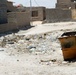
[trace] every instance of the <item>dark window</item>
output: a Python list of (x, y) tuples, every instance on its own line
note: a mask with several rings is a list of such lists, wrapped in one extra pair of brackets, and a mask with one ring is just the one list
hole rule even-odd
[(38, 17), (38, 11), (32, 11), (32, 17)]
[(9, 10), (7, 10), (7, 12), (12, 12)]

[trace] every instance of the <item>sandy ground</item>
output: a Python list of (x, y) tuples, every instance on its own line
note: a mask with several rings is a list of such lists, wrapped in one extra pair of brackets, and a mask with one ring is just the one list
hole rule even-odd
[[(1, 67), (0, 71), (0, 75), (76, 75), (76, 62), (70, 62), (70, 63), (63, 61), (63, 56), (58, 58), (61, 58), (62, 60), (55, 62), (51, 62), (52, 56), (50, 54), (44, 53), (46, 54), (42, 53), (38, 53), (36, 54), (27, 52), (22, 54), (22, 53), (17, 54), (13, 55), (10, 55), (9, 52), (7, 54), (7, 50), (4, 48), (0, 48), (0, 69)], [(41, 21), (38, 26), (37, 24), (36, 26), (32, 28), (27, 30), (28, 31), (22, 30), (21, 30), (17, 33), (15, 34), (20, 35), (31, 35), (44, 33), (48, 32), (52, 32), (60, 30), (65, 30), (63, 31), (68, 30), (72, 30), (73, 32), (76, 28), (76, 22), (67, 22), (57, 23), (53, 23), (41, 24), (40, 25)]]
[[(27, 30), (27, 31), (22, 30), (19, 32), (19, 34), (22, 34), (22, 35), (31, 35), (31, 34), (34, 35), (34, 34), (41, 34), (41, 33), (52, 32), (52, 31), (57, 31), (57, 30), (66, 30), (67, 28), (69, 31), (70, 29), (75, 29), (76, 28), (76, 22), (46, 23), (46, 24), (41, 24), (41, 22), (39, 22), (39, 23), (38, 22), (32, 23), (33, 26), (35, 26), (35, 27), (32, 28)], [(36, 26), (35, 26), (36, 23)], [(37, 24), (38, 23), (38, 24)], [(18, 33), (17, 34), (18, 34)]]
[(3, 57), (1, 58), (0, 59), (0, 68), (1, 66), (0, 74), (3, 75), (76, 75), (76, 68), (74, 64), (76, 64), (76, 63), (72, 64), (73, 65), (70, 64), (66, 65), (66, 63), (59, 65), (57, 63), (51, 64), (51, 63), (50, 61), (48, 65), (48, 62), (40, 62), (41, 59), (50, 59), (51, 58), (50, 55), (40, 55), (26, 54), (15, 56), (7, 56), (7, 55), (3, 53), (2, 55), (0, 53), (0, 57), (1, 56)]

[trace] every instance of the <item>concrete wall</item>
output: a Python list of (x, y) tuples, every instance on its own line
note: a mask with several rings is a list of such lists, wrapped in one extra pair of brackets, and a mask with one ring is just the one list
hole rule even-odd
[(8, 23), (7, 22), (7, 7), (6, 2), (8, 1), (4, 0), (0, 0), (0, 24)]
[(66, 21), (70, 21), (72, 19), (71, 10), (67, 10), (55, 9), (46, 9), (46, 18), (47, 22), (55, 22)]
[(12, 12), (8, 13), (8, 22), (9, 23), (0, 25), (0, 32), (3, 32), (11, 30), (18, 29), (22, 27), (25, 27), (30, 25), (30, 19), (28, 18), (30, 18), (28, 13), (26, 12)]
[[(34, 21), (41, 21), (45, 19), (46, 17), (46, 8), (44, 7), (32, 7), (31, 11), (32, 10), (33, 11), (38, 11), (38, 16), (36, 17), (32, 17), (30, 18)], [(26, 11), (30, 12), (30, 8), (31, 7), (26, 7)]]

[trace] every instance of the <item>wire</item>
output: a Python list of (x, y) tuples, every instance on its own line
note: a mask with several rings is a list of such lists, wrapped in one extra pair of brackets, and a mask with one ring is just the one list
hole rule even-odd
[(38, 5), (36, 6), (40, 6), (39, 5), (36, 0), (33, 1)]

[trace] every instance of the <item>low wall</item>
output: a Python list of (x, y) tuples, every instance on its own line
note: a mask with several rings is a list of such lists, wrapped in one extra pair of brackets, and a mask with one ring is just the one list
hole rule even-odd
[(72, 19), (71, 10), (67, 10), (55, 9), (46, 9), (46, 18), (47, 22), (57, 22), (66, 21), (70, 21)]
[(28, 13), (26, 12), (12, 12), (8, 13), (8, 23), (6, 24), (1, 24), (0, 27), (0, 32), (10, 31), (11, 30), (18, 29), (22, 27), (29, 26), (30, 24), (30, 18)]

